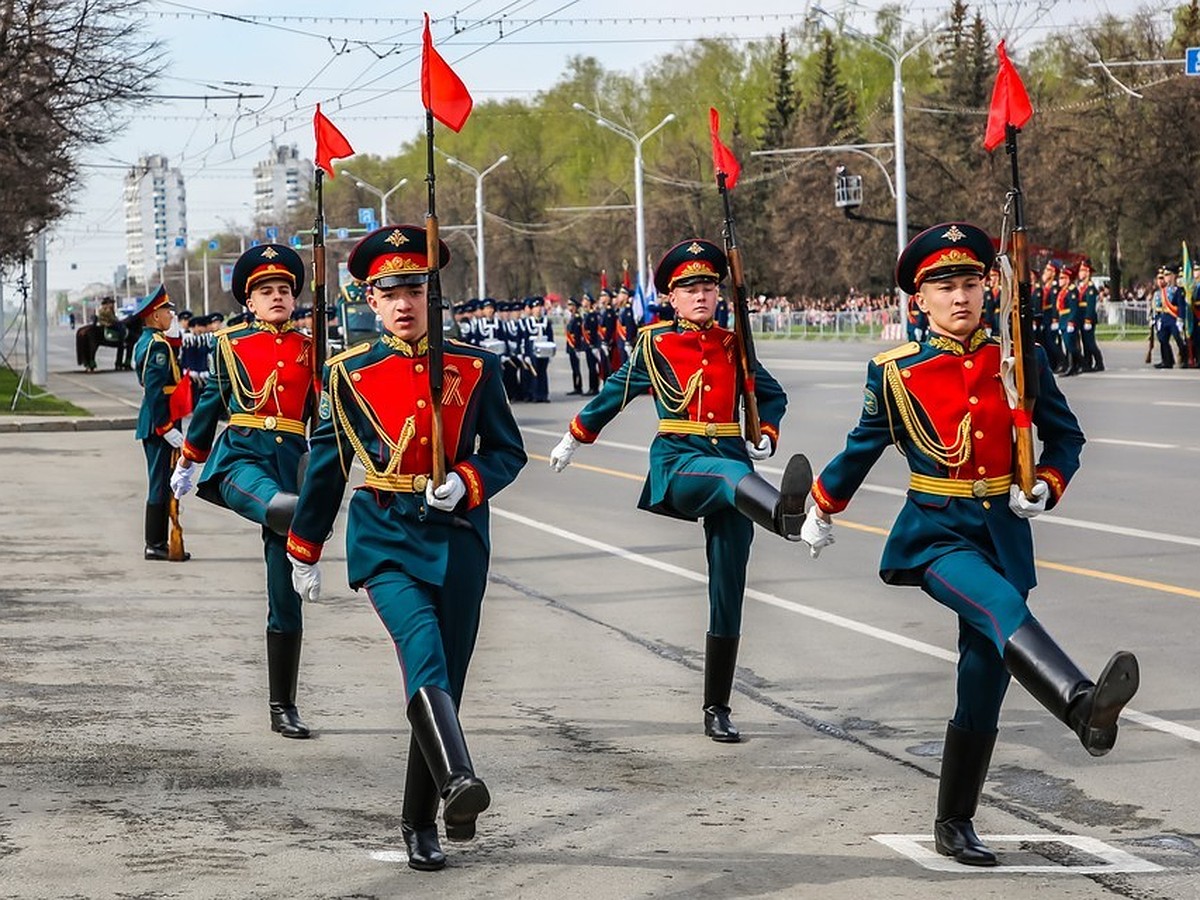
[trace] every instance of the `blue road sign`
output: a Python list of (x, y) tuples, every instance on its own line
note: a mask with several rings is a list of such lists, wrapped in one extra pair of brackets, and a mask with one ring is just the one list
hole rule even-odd
[(212, 251), (218, 251), (220, 248), (220, 241), (215, 239), (208, 242), (208, 249)]
[(291, 246), (295, 249), (301, 248), (302, 244), (302, 237), (298, 234), (292, 236), (290, 240)]
[(277, 227), (272, 226), (267, 228), (266, 229), (266, 237), (268, 242), (277, 242), (279, 231)]
[(1189, 47), (1186, 51), (1185, 65), (1186, 74), (1190, 76), (1200, 76), (1200, 47)]
[(363, 208), (361, 206), (358, 210), (358, 220), (359, 224), (370, 226), (374, 224), (375, 220), (375, 212), (373, 208), (367, 207)]
[(347, 239), (349, 236), (349, 229), (345, 228), (338, 228), (337, 231), (337, 237), (340, 239)]
[(181, 236), (175, 238), (175, 247), (186, 247), (186, 238)]

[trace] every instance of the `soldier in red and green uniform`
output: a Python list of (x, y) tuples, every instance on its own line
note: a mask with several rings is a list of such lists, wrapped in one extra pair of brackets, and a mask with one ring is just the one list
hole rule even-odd
[(1044, 353), (1037, 348), (1038, 395), (1031, 417), (1042, 446), (1031, 497), (1013, 483), (1013, 417), (1001, 379), (1001, 347), (981, 329), (982, 279), (994, 260), (993, 243), (983, 230), (966, 223), (943, 223), (917, 235), (898, 258), (895, 280), (930, 315), (930, 338), (879, 354), (869, 363), (860, 422), (848, 436), (845, 449), (823, 469), (813, 489), (814, 505), (802, 532), (815, 557), (832, 539), (831, 516), (843, 511), (885, 449), (895, 443), (910, 467), (909, 493), (885, 543), (879, 574), (888, 584), (918, 586), (958, 617), (957, 709), (946, 730), (935, 824), (936, 849), (966, 865), (995, 866), (997, 856), (978, 839), (972, 823), (994, 747), (1001, 704), (1011, 676), (1075, 733), (1090, 755), (1105, 755), (1116, 743), (1118, 714), (1138, 688), (1138, 665), (1132, 653), (1117, 652), (1094, 683), (1077, 667), (1031, 613), (1026, 600), (1036, 581), (1030, 518), (1058, 503), (1077, 468), (1085, 437), (1056, 383)]
[[(198, 494), (202, 499), (233, 511), (260, 526), (264, 549), (268, 608), (266, 625), (270, 726), (285, 738), (308, 738), (311, 732), (299, 715), (295, 703), (303, 632), (301, 599), (292, 586), (285, 541), (298, 493), (298, 467), (307, 448), (306, 432), (313, 405), (313, 351), (311, 338), (297, 328), (293, 313), (305, 279), (305, 266), (296, 252), (287, 246), (269, 243), (251, 248), (239, 258), (232, 273), (232, 294), (255, 318), (218, 331), (213, 354), (214, 368), (194, 412), (171, 485), (178, 498), (189, 492), (200, 471)], [(218, 424), (227, 417), (229, 426), (217, 437)]]
[(172, 325), (174, 306), (164, 286), (159, 286), (157, 290), (143, 298), (133, 314), (142, 320), (143, 327), (133, 352), (134, 367), (144, 391), (134, 436), (142, 442), (147, 462), (148, 486), (144, 523), (145, 560), (168, 560), (169, 501), (172, 453), (184, 444), (178, 416), (172, 410), (171, 397), (183, 377), (175, 346), (165, 333)]
[(737, 742), (741, 735), (730, 719), (729, 703), (736, 665), (747, 566), (755, 523), (790, 540), (798, 540), (806, 494), (811, 484), (811, 469), (803, 455), (791, 457), (779, 491), (755, 473), (752, 460), (763, 461), (774, 453), (788, 399), (779, 384), (760, 364), (755, 373), (754, 392), (758, 400), (762, 435), (757, 445), (743, 439), (737, 419), (744, 385), (738, 371), (736, 334), (714, 324), (719, 287), (729, 268), (723, 249), (708, 241), (693, 238), (669, 250), (655, 271), (655, 286), (676, 311), (674, 319), (642, 327), (630, 359), (606, 383), (599, 395), (579, 412), (550, 456), (555, 471), (565, 470), (578, 446), (594, 442), (603, 428), (636, 396), (651, 392), (659, 415), (658, 433), (650, 448), (650, 468), (638, 507), (660, 514), (704, 523), (709, 573), (709, 625), (706, 641), (703, 713), (705, 733), (717, 742)]
[[(435, 450), (428, 339), (427, 288), (429, 269), (424, 228), (408, 225), (384, 226), (362, 239), (348, 258), (349, 273), (368, 284), (368, 303), (380, 317), (386, 333), (331, 358), (326, 367), (316, 429), (311, 439), (311, 459), (288, 539), (295, 586), (306, 600), (320, 595), (321, 575), (318, 560), (339, 511), (352, 464), (356, 459), (366, 471), (365, 483), (355, 491), (348, 507), (346, 563), (351, 588), (364, 589), (393, 643), (401, 666), (411, 732), (400, 828), (414, 869), (433, 870), (446, 865), (435, 824), (440, 800), (447, 838), (467, 841), (475, 836), (476, 818), (491, 803), (488, 788), (475, 773), (457, 714), (478, 629), (490, 558), (489, 499), (513, 481), (526, 461), (521, 437), (507, 401), (497, 354), (456, 341), (447, 341), (441, 365), (444, 382), (441, 416), (446, 481), (438, 486), (431, 478)], [(449, 250), (439, 241), (440, 267), (449, 262)]]
[(1086, 257), (1080, 261), (1074, 293), (1077, 326), (1082, 345), (1082, 370), (1086, 372), (1097, 372), (1104, 371), (1104, 362), (1096, 337), (1096, 329), (1098, 313), (1099, 290), (1091, 280), (1093, 269), (1092, 261)]
[(1035, 285), (1032, 292), (1033, 302), (1038, 311), (1038, 324), (1037, 339), (1047, 356), (1052, 372), (1059, 372), (1063, 358), (1059, 336), (1058, 306), (1057, 302), (1060, 291), (1059, 280), (1063, 265), (1059, 260), (1055, 259), (1047, 262), (1042, 272), (1040, 286)]

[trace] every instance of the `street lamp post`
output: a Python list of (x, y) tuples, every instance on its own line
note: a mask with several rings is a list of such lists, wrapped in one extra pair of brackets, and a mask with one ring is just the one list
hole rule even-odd
[(640, 137), (630, 130), (605, 118), (599, 114), (576, 102), (574, 108), (592, 117), (597, 124), (614, 132), (631, 142), (634, 147), (634, 167), (638, 286), (644, 290), (646, 286), (645, 271), (646, 262), (644, 194), (643, 187), (643, 158), (642, 149), (644, 142), (666, 125), (675, 120), (675, 113), (669, 113), (652, 129)]
[(483, 181), (485, 177), (509, 159), (506, 153), (498, 158), (492, 165), (481, 171), (451, 156), (445, 157), (448, 164), (464, 171), (473, 176), (476, 182), (475, 200), (476, 216), (477, 285), (478, 297), (483, 299), (486, 295), (484, 227), (483, 222), (484, 212)]
[(380, 201), (380, 226), (388, 224), (387, 217), (387, 198), (401, 187), (408, 183), (408, 178), (403, 178), (396, 184), (386, 191), (380, 189), (363, 180), (346, 169), (340, 169), (341, 174), (355, 179), (356, 186), (368, 191), (378, 197)]

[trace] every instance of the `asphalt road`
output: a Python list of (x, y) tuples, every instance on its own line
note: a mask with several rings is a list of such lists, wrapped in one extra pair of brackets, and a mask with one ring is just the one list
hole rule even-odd
[[(717, 746), (700, 733), (702, 643), (707, 618), (701, 528), (636, 510), (653, 423), (650, 401), (635, 402), (564, 474), (553, 474), (544, 459), (581, 401), (565, 397), (566, 359), (555, 359), (552, 405), (516, 406), (532, 460), (515, 485), (494, 500), (492, 581), (463, 716), (474, 756), (496, 799), (472, 845), (449, 845), (450, 868), (430, 876), (407, 870), (397, 829), (407, 735), (396, 658), (367, 601), (345, 587), (341, 525), (327, 555), (327, 595), (307, 610), (300, 707), (318, 739), (287, 743), (266, 728), (261, 546), (255, 528), (196, 499), (184, 504), (190, 564), (141, 562), (142, 454), (128, 431), (0, 436), (0, 897), (920, 897), (1200, 898), (1200, 711), (1195, 700), (1198, 581), (1195, 459), (1200, 451), (1200, 372), (1154, 372), (1141, 365), (1141, 345), (1105, 346), (1110, 371), (1063, 382), (1089, 437), (1081, 470), (1059, 508), (1035, 523), (1040, 582), (1031, 605), (1083, 668), (1095, 673), (1118, 646), (1139, 654), (1143, 683), (1112, 755), (1094, 760), (1016, 685), (1011, 689), (977, 827), (1003, 853), (1000, 869), (936, 871), (928, 858), (941, 737), (953, 705), (953, 618), (918, 590), (886, 587), (875, 574), (884, 536), (901, 502), (907, 467), (889, 452), (838, 523), (837, 543), (813, 561), (804, 549), (760, 532), (754, 544), (734, 713), (747, 741)], [(773, 480), (788, 453), (805, 451), (818, 467), (836, 453), (857, 418), (865, 363), (878, 344), (762, 342), (759, 353), (792, 398), (779, 455), (764, 471)], [(137, 395), (127, 372), (57, 378), (115, 406)]]

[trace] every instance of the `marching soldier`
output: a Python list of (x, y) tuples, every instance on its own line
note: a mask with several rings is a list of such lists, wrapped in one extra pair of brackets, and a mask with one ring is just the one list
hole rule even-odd
[(599, 316), (595, 308), (595, 302), (589, 293), (584, 292), (582, 302), (582, 323), (583, 345), (588, 377), (588, 396), (596, 395), (599, 389), (600, 377), (600, 357), (603, 352), (599, 338)]
[(1099, 290), (1091, 280), (1093, 266), (1090, 258), (1085, 257), (1079, 264), (1077, 281), (1074, 292), (1076, 313), (1082, 347), (1082, 356), (1083, 372), (1099, 372), (1104, 371), (1103, 357), (1096, 339), (1096, 328), (1098, 312)]
[(606, 384), (602, 392), (572, 419), (568, 431), (550, 455), (556, 472), (566, 469), (579, 445), (595, 442), (601, 430), (636, 396), (652, 392), (659, 416), (658, 433), (650, 449), (650, 469), (638, 507), (663, 515), (704, 522), (709, 572), (710, 623), (706, 637), (703, 711), (705, 734), (718, 742), (739, 742), (740, 733), (731, 720), (729, 703), (736, 666), (747, 565), (755, 524), (790, 540), (798, 540), (812, 474), (806, 459), (798, 454), (789, 461), (779, 491), (754, 472), (753, 461), (762, 461), (774, 454), (787, 399), (777, 381), (759, 364), (755, 374), (755, 394), (758, 398), (762, 435), (758, 445), (744, 440), (736, 416), (742, 397), (734, 333), (714, 325), (718, 286), (729, 271), (724, 250), (707, 240), (684, 240), (666, 253), (655, 272), (655, 285), (677, 312), (675, 320), (644, 327), (629, 361)]
[[(145, 560), (168, 560), (169, 501), (172, 454), (184, 445), (179, 421), (171, 407), (171, 396), (183, 377), (174, 346), (164, 333), (172, 326), (174, 306), (165, 288), (160, 285), (156, 291), (143, 298), (134, 311), (143, 326), (134, 350), (133, 358), (138, 380), (144, 389), (134, 438), (142, 441), (147, 462), (148, 488), (144, 520)], [(186, 552), (183, 559), (191, 558)]]
[[(307, 739), (311, 731), (298, 714), (296, 698), (303, 629), (301, 598), (293, 588), (285, 541), (297, 500), (299, 463), (306, 450), (306, 424), (312, 413), (313, 355), (312, 339), (299, 328), (295, 304), (304, 287), (305, 267), (297, 252), (284, 245), (269, 243), (250, 248), (237, 260), (232, 275), (232, 293), (254, 318), (252, 322), (227, 327), (216, 334), (215, 367), (194, 412), (171, 483), (177, 498), (191, 490), (202, 465), (197, 494), (204, 500), (233, 511), (260, 526), (264, 549), (268, 606), (266, 624), (270, 727), (284, 738)], [(229, 426), (217, 437), (218, 422), (228, 415)]]
[[(352, 462), (357, 458), (367, 475), (349, 503), (346, 554), (350, 587), (363, 588), (396, 647), (412, 729), (400, 825), (412, 869), (433, 870), (446, 865), (435, 824), (440, 801), (448, 840), (474, 838), (477, 817), (491, 803), (488, 789), (475, 772), (457, 715), (478, 628), (490, 557), (489, 498), (513, 481), (526, 459), (519, 432), (504, 394), (498, 356), (453, 340), (446, 343), (441, 364), (444, 380), (440, 431), (434, 431), (428, 339), (427, 287), (429, 267), (424, 229), (409, 224), (383, 227), (363, 238), (348, 257), (349, 272), (368, 283), (368, 303), (381, 317), (385, 334), (331, 358), (325, 371), (318, 423), (311, 440), (311, 460), (288, 538), (295, 587), (306, 601), (318, 598), (322, 580), (318, 561), (339, 510)], [(438, 485), (432, 479), (437, 434), (444, 438), (445, 483)], [(440, 266), (449, 261), (449, 249), (439, 241)]]
[(614, 370), (619, 369), (629, 357), (631, 348), (636, 342), (639, 323), (631, 305), (631, 300), (628, 288), (623, 285), (617, 291), (617, 316), (615, 330), (614, 353)]
[(1117, 652), (1094, 683), (1074, 664), (1028, 609), (1027, 596), (1036, 583), (1030, 518), (1058, 503), (1078, 465), (1084, 438), (1042, 352), (1037, 352), (1038, 398), (1032, 417), (1043, 446), (1031, 497), (1013, 483), (1013, 415), (1000, 380), (1001, 346), (981, 329), (982, 279), (995, 257), (988, 234), (967, 223), (943, 223), (917, 235), (898, 258), (896, 280), (930, 316), (931, 332), (925, 343), (910, 343), (878, 355), (869, 365), (859, 425), (847, 437), (845, 450), (825, 467), (812, 491), (815, 501), (802, 534), (816, 556), (833, 538), (830, 517), (844, 509), (886, 447), (894, 442), (911, 468), (908, 498), (893, 526), (883, 552), (879, 575), (889, 584), (917, 586), (959, 616), (957, 709), (946, 731), (935, 824), (936, 850), (966, 865), (995, 866), (997, 856), (978, 839), (972, 823), (993, 750), (1001, 704), (1011, 675), (1076, 735), (1091, 756), (1105, 755), (1116, 743), (1118, 714), (1138, 688), (1138, 660), (1129, 652)]
[(1156, 331), (1161, 353), (1161, 361), (1153, 366), (1160, 369), (1170, 369), (1174, 367), (1175, 360), (1172, 343), (1178, 348), (1182, 364), (1186, 364), (1187, 358), (1182, 336), (1181, 317), (1185, 311), (1185, 300), (1182, 289), (1175, 282), (1179, 266), (1165, 265), (1159, 268), (1156, 287), (1152, 300)]
[(575, 297), (569, 297), (568, 302), (568, 320), (566, 326), (566, 350), (572, 373), (572, 390), (568, 391), (566, 395), (582, 395), (582, 378), (579, 358), (580, 354), (585, 352), (582, 319), (579, 302)]
[(1077, 310), (1078, 304), (1076, 299), (1073, 280), (1074, 273), (1070, 266), (1063, 265), (1059, 275), (1056, 307), (1064, 358), (1058, 373), (1067, 376), (1074, 376), (1082, 370), (1082, 351), (1079, 334)]
[(982, 324), (990, 336), (997, 334), (999, 330), (1000, 302), (1000, 283), (999, 272), (993, 268), (988, 274), (984, 292), (984, 297), (982, 317)]
[(1062, 356), (1059, 343), (1059, 328), (1057, 298), (1060, 291), (1059, 274), (1063, 265), (1057, 260), (1049, 260), (1043, 269), (1040, 288), (1034, 288), (1034, 302), (1040, 306), (1039, 328), (1037, 339), (1046, 353), (1052, 371), (1057, 373), (1062, 365)]

